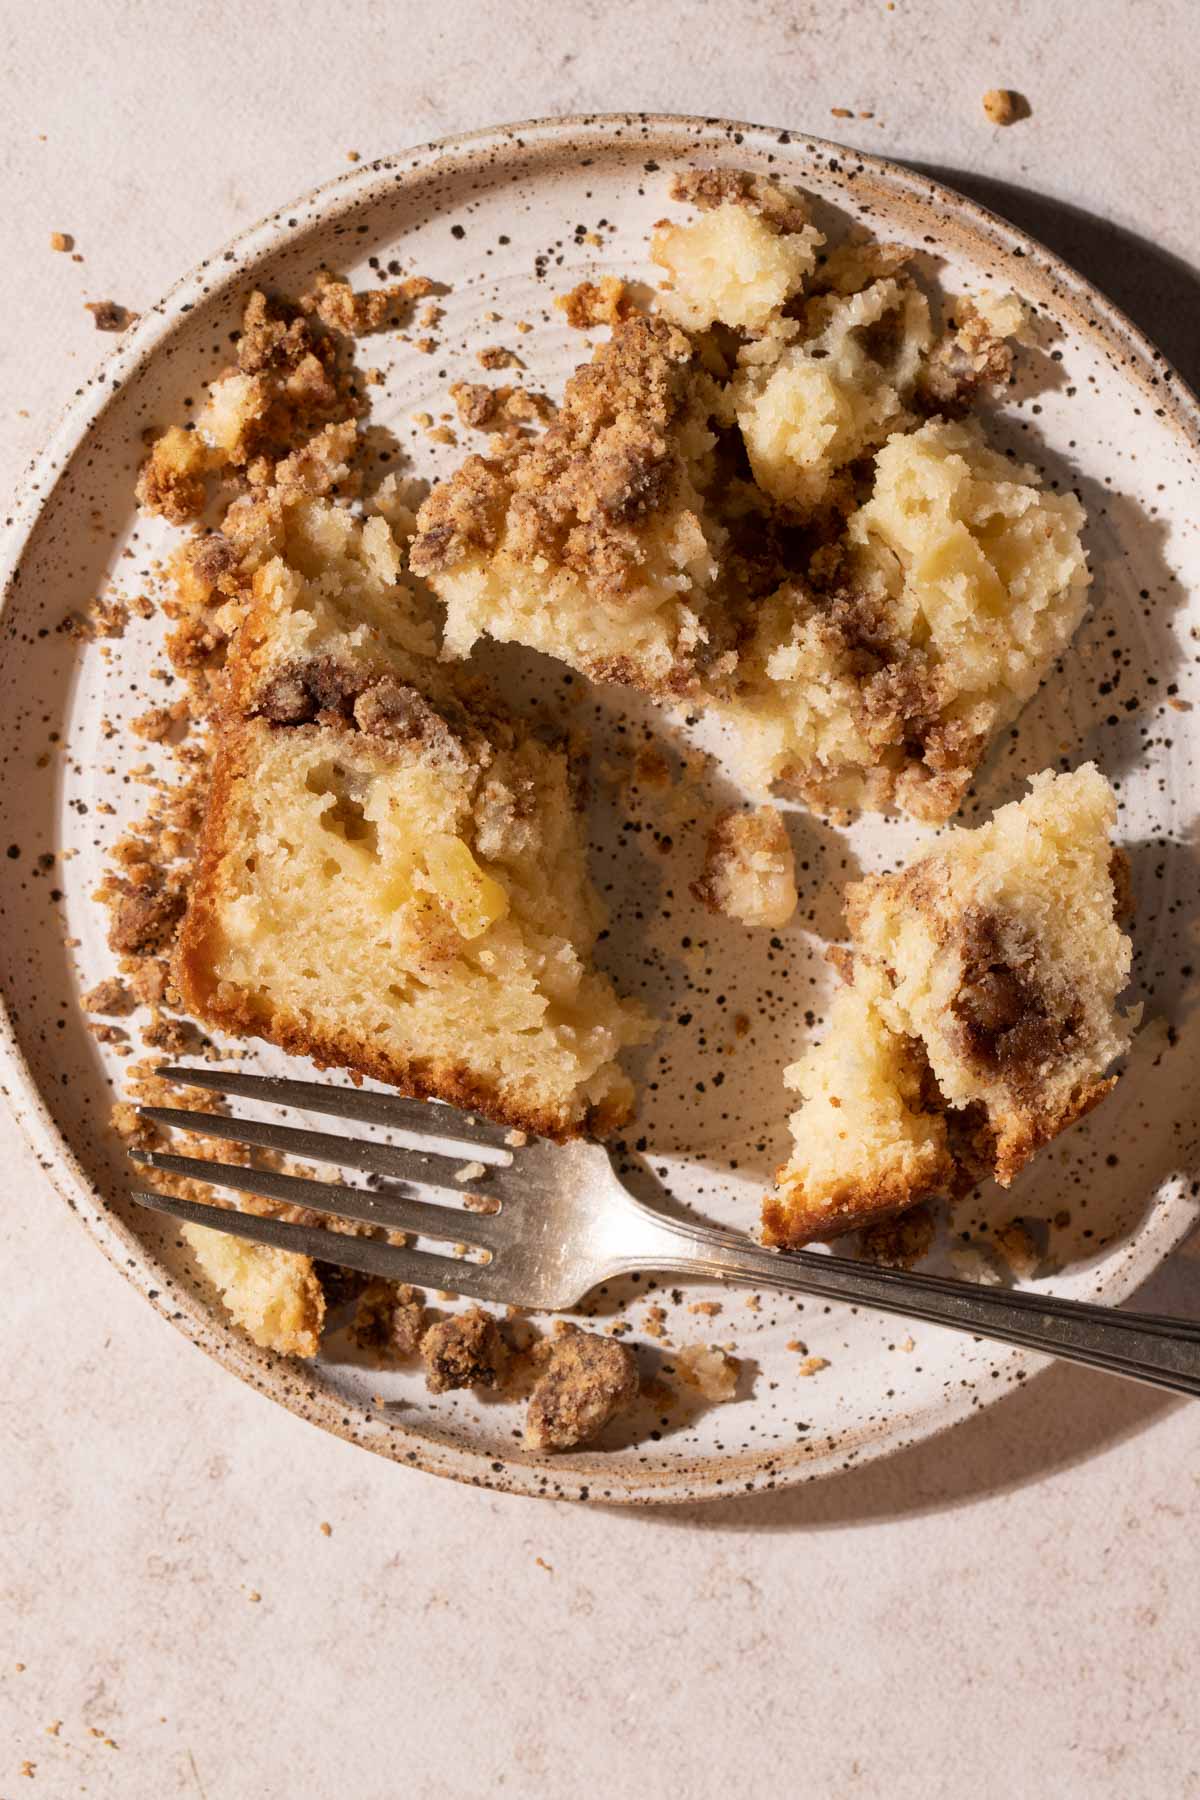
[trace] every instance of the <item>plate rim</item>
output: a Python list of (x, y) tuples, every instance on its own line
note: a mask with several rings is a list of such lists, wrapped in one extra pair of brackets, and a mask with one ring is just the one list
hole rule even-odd
[[(866, 170), (921, 201), (942, 195), (955, 215), (1011, 248), (1034, 251), (1040, 264), (1090, 316), (1087, 329), (1107, 331), (1159, 374), (1163, 417), (1200, 457), (1200, 399), (1160, 350), (1124, 310), (1040, 240), (950, 184), (895, 160), (791, 127), (688, 114), (619, 111), (570, 114), (519, 120), (448, 135), (364, 163), (316, 185), (237, 232), (173, 282), (61, 408), (41, 450), (27, 463), (0, 541), (0, 621), (6, 616), (29, 540), (67, 465), (122, 388), (183, 325), (197, 297), (209, 302), (245, 279), (250, 267), (280, 248), (289, 215), (306, 210), (308, 227), (369, 205), (401, 177), (450, 156), (471, 160), (490, 146), (497, 161), (521, 155), (532, 137), (572, 139), (591, 131), (608, 144), (617, 126), (635, 126), (722, 150), (750, 138), (758, 150), (770, 142)], [(512, 1461), (377, 1417), (298, 1378), (296, 1362), (257, 1348), (216, 1308), (187, 1291), (165, 1291), (140, 1238), (109, 1210), (56, 1123), (19, 1043), (6, 1000), (0, 998), (0, 1094), (45, 1177), (107, 1259), (169, 1323), (242, 1382), (330, 1433), (399, 1463), (494, 1491), (622, 1505), (695, 1503), (766, 1491), (838, 1474), (937, 1436), (1014, 1391), (1053, 1360), (1026, 1350), (1001, 1351), (992, 1367), (1003, 1379), (943, 1402), (937, 1413), (870, 1428), (835, 1458), (795, 1457), (752, 1480), (730, 1479), (716, 1471), (737, 1467), (734, 1459), (705, 1458), (708, 1469), (684, 1462), (678, 1470), (630, 1471), (581, 1458)], [(1191, 1227), (1186, 1221), (1159, 1258), (1164, 1260)]]

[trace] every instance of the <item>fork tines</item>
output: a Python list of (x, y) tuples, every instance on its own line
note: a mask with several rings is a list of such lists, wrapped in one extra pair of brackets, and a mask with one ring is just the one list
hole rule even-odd
[[(418, 1199), (397, 1187), (365, 1188), (267, 1169), (154, 1150), (132, 1150), (132, 1159), (148, 1168), (333, 1217), (482, 1251), (491, 1259), (505, 1235), (498, 1211), (530, 1185), (518, 1176), (504, 1129), (437, 1103), (313, 1082), (166, 1065), (157, 1074), (182, 1084), (284, 1106), (297, 1107), (438, 1140), (461, 1140), (469, 1149), (455, 1154), (176, 1107), (138, 1106), (139, 1115), (155, 1124), (209, 1138), (278, 1152), (287, 1156), (355, 1170), (387, 1180), (457, 1193), (476, 1191), (498, 1201), (492, 1213)], [(437, 1286), (477, 1297), (495, 1297), (488, 1264), (327, 1230), (140, 1189), (132, 1196), (142, 1206), (253, 1241), (400, 1280)]]

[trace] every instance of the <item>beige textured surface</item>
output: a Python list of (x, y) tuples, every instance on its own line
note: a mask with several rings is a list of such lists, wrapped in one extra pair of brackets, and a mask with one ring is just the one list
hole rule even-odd
[[(447, 1486), (327, 1439), (239, 1386), (166, 1329), (86, 1242), (1, 1118), (7, 1283), (0, 1323), (0, 1793), (220, 1800), (429, 1797), (777, 1793), (823, 1796), (1200, 1795), (1196, 1408), (1061, 1370), (948, 1438), (819, 1488), (684, 1513), (641, 1516), (549, 1507)], [(1048, 240), (1114, 294), (1196, 380), (1196, 193), (1178, 171), (1199, 61), (1188, 0), (1102, 0), (1066, 16), (1047, 0), (991, 5), (736, 0), (724, 25), (699, 6), (480, 4), (184, 7), (4, 0), (0, 21), (6, 93), (0, 152), (9, 313), (0, 346), (0, 469), (9, 484), (101, 350), (84, 299), (142, 306), (227, 234), (347, 163), (445, 132), (538, 112), (626, 106), (745, 115), (827, 134), (934, 166)], [(1193, 1252), (1159, 1277), (1147, 1302), (1198, 1310), (1200, 1262)], [(1033, 116), (1003, 132), (982, 117), (982, 91), (1000, 83), (1026, 93)], [(54, 229), (74, 233), (83, 265), (48, 248)]]

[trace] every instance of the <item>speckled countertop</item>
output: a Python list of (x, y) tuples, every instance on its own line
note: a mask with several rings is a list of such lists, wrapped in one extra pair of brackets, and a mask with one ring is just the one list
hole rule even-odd
[[(6, 1221), (6, 1303), (0, 1311), (0, 1800), (31, 1794), (246, 1800), (429, 1797), (778, 1793), (824, 1796), (1200, 1795), (1196, 1612), (1200, 1409), (1058, 1369), (952, 1435), (840, 1480), (753, 1500), (648, 1516), (550, 1506), (454, 1487), (367, 1457), (264, 1402), (173, 1335), (102, 1259), (48, 1189), (8, 1120), (0, 1118)], [(103, 349), (84, 301), (147, 305), (189, 264), (248, 221), (362, 156), (517, 115), (623, 107), (730, 114), (806, 128), (926, 165), (1041, 236), (1113, 295), (1197, 383), (1200, 200), (1181, 160), (1200, 60), (1188, 0), (1100, 0), (1067, 14), (1046, 0), (979, 6), (909, 0), (735, 0), (719, 21), (702, 5), (379, 3), (240, 9), (53, 0), (40, 7), (0, 6), (6, 102), (0, 152), (10, 306), (0, 345), (0, 458), (10, 484)], [(1200, 1261), (1193, 1248), (1157, 1277), (1146, 1303), (1200, 1310)], [(984, 120), (981, 95), (997, 84), (1026, 94), (1032, 115), (1003, 131)], [(72, 233), (82, 263), (49, 249), (53, 230)]]

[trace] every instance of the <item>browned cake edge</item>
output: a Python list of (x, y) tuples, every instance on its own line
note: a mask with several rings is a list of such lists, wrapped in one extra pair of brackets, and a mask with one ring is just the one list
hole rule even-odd
[[(958, 1180), (957, 1163), (948, 1148), (935, 1157), (925, 1175), (908, 1179), (899, 1175), (857, 1184), (846, 1181), (844, 1191), (832, 1205), (813, 1206), (781, 1189), (764, 1197), (761, 1216), (761, 1238), (767, 1246), (797, 1249), (809, 1243), (834, 1239), (856, 1228), (894, 1218), (921, 1202), (951, 1192)], [(781, 1167), (776, 1179), (781, 1179), (786, 1169)]]

